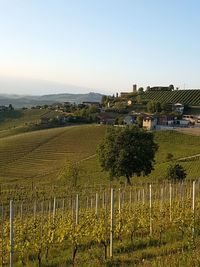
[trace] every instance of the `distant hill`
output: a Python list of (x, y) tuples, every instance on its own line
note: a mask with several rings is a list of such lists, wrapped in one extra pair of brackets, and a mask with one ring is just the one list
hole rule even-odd
[(200, 90), (196, 89), (191, 89), (189, 90), (184, 90), (164, 91), (146, 91), (144, 94), (144, 99), (147, 100), (151, 100), (156, 101), (162, 103), (180, 103), (191, 106), (200, 106)]
[(28, 96), (16, 95), (12, 95), (0, 94), (0, 105), (7, 105), (11, 104), (16, 108), (27, 107), (39, 105), (50, 104), (58, 102), (66, 102), (77, 103), (75, 104), (81, 103), (84, 101), (101, 101), (102, 95), (102, 94), (91, 92), (90, 93), (84, 94), (71, 94), (67, 93), (61, 94), (53, 94), (38, 96), (32, 96), (26, 95)]

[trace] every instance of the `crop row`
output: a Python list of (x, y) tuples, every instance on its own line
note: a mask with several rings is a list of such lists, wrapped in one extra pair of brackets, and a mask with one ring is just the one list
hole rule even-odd
[(147, 99), (152, 100), (162, 103), (180, 103), (190, 105), (200, 105), (200, 90), (179, 90), (175, 91), (153, 91), (145, 92), (144, 96), (146, 100)]
[(114, 258), (116, 252), (112, 249), (120, 242), (129, 240), (134, 245), (138, 239), (142, 240), (148, 239), (153, 240), (160, 246), (170, 243), (181, 242), (184, 248), (186, 243), (189, 248), (193, 248), (199, 238), (200, 203), (199, 192), (199, 185), (194, 183), (193, 186), (187, 187), (183, 184), (173, 185), (168, 184), (158, 190), (156, 186), (151, 187), (141, 188), (135, 191), (127, 191), (115, 190), (115, 196), (112, 203), (112, 195), (102, 195), (101, 202), (99, 193), (92, 198), (82, 196), (82, 200), (77, 197), (63, 201), (54, 199), (54, 202), (49, 202), (32, 203), (32, 207), (27, 208), (26, 204), (14, 203), (15, 216), (9, 222), (8, 217), (9, 206), (3, 206), (1, 214), (0, 244), (0, 260), (2, 266), (8, 264), (9, 260), (9, 253), (14, 262), (20, 263), (24, 266), (29, 264), (31, 260), (38, 262), (38, 266), (48, 262), (52, 250), (57, 250), (58, 256), (62, 249), (72, 251), (72, 262), (74, 263), (81, 248), (85, 246), (90, 248), (91, 254), (94, 247), (99, 249), (99, 254), (103, 254), (106, 259), (110, 253)]

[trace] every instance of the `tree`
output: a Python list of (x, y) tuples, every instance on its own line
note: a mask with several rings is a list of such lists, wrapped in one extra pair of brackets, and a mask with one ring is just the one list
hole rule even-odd
[(14, 109), (12, 105), (13, 104), (9, 104), (9, 110), (14, 110)]
[(167, 174), (168, 178), (171, 178), (169, 179), (180, 181), (185, 179), (187, 175), (186, 172), (186, 170), (179, 164), (173, 164), (175, 165), (170, 165), (168, 169), (168, 173)]
[(77, 183), (80, 177), (82, 170), (79, 163), (75, 162), (71, 162), (70, 164), (64, 167), (60, 174), (60, 178), (66, 183), (68, 183), (70, 182), (72, 186), (76, 187), (77, 185)]
[(167, 161), (172, 161), (174, 156), (173, 155), (172, 153), (167, 153), (166, 158)]
[(172, 84), (169, 85), (169, 90), (173, 91), (174, 89), (174, 85)]
[(127, 184), (131, 184), (130, 178), (134, 175), (140, 176), (141, 174), (148, 175), (152, 171), (155, 153), (158, 149), (158, 145), (154, 142), (154, 138), (153, 134), (144, 130), (134, 126), (128, 127), (112, 127), (108, 128), (104, 138), (98, 147), (97, 151), (100, 163), (103, 170), (108, 171), (111, 177), (115, 177), (126, 176)]
[(137, 125), (141, 128), (143, 125), (143, 118), (140, 114), (139, 117), (138, 115), (136, 119)]
[(144, 92), (144, 88), (142, 87), (141, 86), (138, 90), (139, 93), (143, 93)]
[(157, 102), (152, 100), (148, 102), (147, 105), (147, 111), (151, 113), (160, 112), (162, 111), (162, 108), (160, 102)]

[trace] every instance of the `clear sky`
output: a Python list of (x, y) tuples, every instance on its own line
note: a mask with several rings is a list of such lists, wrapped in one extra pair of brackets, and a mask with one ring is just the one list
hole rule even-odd
[[(146, 87), (148, 85), (166, 85), (173, 84), (180, 87), (200, 88), (200, 0), (88, 0), (0, 0), (0, 77), (11, 77), (52, 81), (62, 83), (78, 85), (100, 92), (107, 90), (108, 92), (125, 91), (130, 90), (133, 83)], [(20, 89), (16, 88), (14, 93), (21, 93)]]

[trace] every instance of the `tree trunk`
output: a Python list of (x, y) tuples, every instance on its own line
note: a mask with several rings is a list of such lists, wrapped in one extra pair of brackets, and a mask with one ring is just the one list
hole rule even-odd
[(126, 175), (127, 183), (127, 185), (131, 186), (129, 185), (131, 185), (130, 176), (128, 175)]
[(73, 266), (75, 266), (75, 260), (77, 252), (77, 250), (78, 248), (76, 244), (74, 246), (73, 244), (72, 257)]
[(39, 250), (38, 253), (37, 257), (38, 259), (38, 267), (41, 267), (41, 250)]

